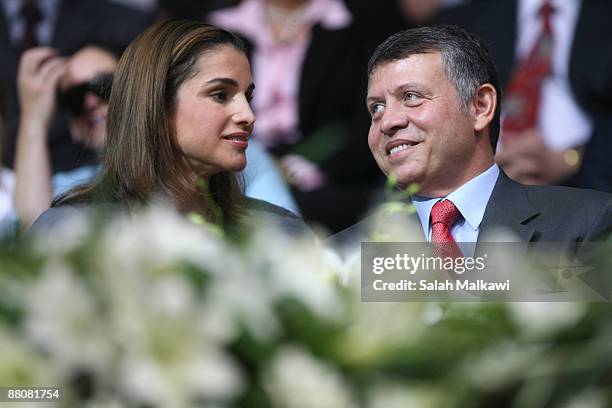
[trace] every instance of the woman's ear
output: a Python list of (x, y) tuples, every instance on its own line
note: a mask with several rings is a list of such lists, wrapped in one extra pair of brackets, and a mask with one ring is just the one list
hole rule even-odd
[(471, 110), (474, 121), (474, 130), (481, 131), (487, 128), (492, 121), (495, 113), (497, 102), (497, 92), (491, 84), (487, 83), (486, 84), (480, 85), (473, 96)]

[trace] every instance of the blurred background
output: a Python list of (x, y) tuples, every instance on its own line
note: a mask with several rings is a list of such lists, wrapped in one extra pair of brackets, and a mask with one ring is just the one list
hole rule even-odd
[[(39, 247), (20, 243), (10, 251), (0, 248), (0, 385), (64, 384), (68, 406), (135, 406), (182, 406), (375, 407), (604, 407), (612, 405), (612, 312), (606, 303), (361, 303), (357, 257), (342, 264), (322, 248), (288, 244), (282, 237), (263, 237), (244, 247), (230, 247), (170, 214), (153, 212), (147, 218), (103, 232), (72, 227), (72, 239), (52, 239)], [(507, 97), (498, 163), (514, 178), (529, 183), (566, 184), (612, 192), (612, 8), (609, 0), (379, 0), (212, 0), (208, 1), (100, 0), (0, 0), (0, 237), (18, 218), (31, 219), (59, 192), (96, 174), (104, 132), (97, 132), (106, 95), (95, 86), (101, 74), (108, 74), (129, 42), (153, 22), (168, 17), (205, 20), (239, 33), (248, 44), (257, 89), (252, 103), (258, 119), (253, 137), (283, 178), (274, 188), (288, 190), (304, 218), (335, 233), (359, 220), (369, 208), (385, 199), (385, 182), (367, 147), (369, 116), (365, 107), (367, 61), (375, 47), (393, 32), (422, 24), (448, 23), (460, 25), (482, 36), (493, 52)], [(51, 87), (54, 114), (33, 135), (25, 130), (39, 120), (31, 111), (45, 85), (28, 76), (23, 54), (42, 45), (54, 48), (44, 59), (60, 58), (72, 68)], [(547, 64), (545, 75), (522, 82), (536, 49)], [(15, 201), (15, 191), (40, 192), (42, 207), (25, 208), (35, 197)], [(531, 94), (528, 114), (516, 101)], [(29, 178), (14, 174), (18, 167), (33, 170)], [(531, 121), (509, 120), (518, 112)]]
[[(308, 222), (324, 226), (329, 232), (337, 232), (363, 217), (366, 210), (384, 199), (384, 180), (369, 152), (366, 140), (370, 120), (364, 104), (367, 87), (366, 64), (374, 48), (391, 33), (420, 24), (449, 23), (460, 25), (482, 36), (493, 52), (506, 93), (504, 116), (530, 117), (528, 121), (505, 120), (497, 161), (512, 178), (532, 184), (566, 184), (612, 192), (612, 167), (607, 164), (612, 150), (612, 24), (612, 8), (607, 0), (471, 0), (387, 0), (374, 2), (365, 0), (221, 0), (198, 1), (130, 0), (2, 0), (0, 10), (1, 93), (5, 132), (1, 145), (4, 196), (11, 197), (20, 117), (17, 79), (20, 56), (30, 47), (49, 45), (67, 59), (87, 46), (99, 47), (118, 57), (129, 42), (155, 20), (170, 17), (207, 21), (239, 33), (249, 45), (256, 89), (253, 107), (257, 116), (254, 138), (272, 158), (298, 206), (290, 208), (300, 213)], [(97, 164), (99, 145), (75, 141), (66, 110), (59, 106), (46, 134), (52, 176)], [(544, 76), (521, 82), (520, 78), (529, 75), (530, 56), (547, 40), (544, 58), (549, 68)], [(527, 94), (531, 102), (526, 109), (519, 100)], [(550, 13), (542, 13), (543, 7), (549, 7)]]

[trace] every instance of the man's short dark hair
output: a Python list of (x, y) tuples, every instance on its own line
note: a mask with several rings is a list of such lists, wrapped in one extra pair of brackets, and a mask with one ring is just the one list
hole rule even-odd
[(502, 93), (499, 82), (497, 71), (491, 55), (484, 43), (479, 37), (456, 26), (444, 25), (428, 26), (408, 29), (394, 34), (377, 47), (369, 61), (368, 68), (368, 78), (379, 65), (409, 57), (410, 55), (437, 52), (441, 52), (444, 69), (449, 80), (455, 87), (462, 102), (463, 108), (467, 109), (469, 101), (479, 86), (489, 82), (497, 92), (497, 104), (494, 116), (490, 126), (490, 139), (493, 150), (495, 152), (500, 130), (500, 117)]

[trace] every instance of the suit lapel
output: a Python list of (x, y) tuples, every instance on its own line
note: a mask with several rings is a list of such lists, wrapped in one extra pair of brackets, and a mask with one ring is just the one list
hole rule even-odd
[(539, 211), (533, 207), (526, 195), (525, 188), (521, 185), (511, 180), (501, 171), (485, 212), (481, 226), (481, 232), (479, 235), (479, 243), (484, 235), (488, 233), (492, 228), (497, 227), (507, 228), (517, 234), (521, 241), (528, 242), (532, 240), (535, 230), (531, 225), (530, 222), (539, 216)]

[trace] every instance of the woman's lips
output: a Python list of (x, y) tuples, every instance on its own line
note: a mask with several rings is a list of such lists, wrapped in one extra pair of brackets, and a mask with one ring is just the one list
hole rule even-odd
[(235, 146), (246, 149), (248, 146), (248, 142), (249, 134), (247, 133), (239, 132), (241, 133), (236, 133), (226, 136), (223, 137), (223, 139), (231, 143)]

